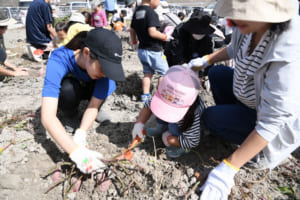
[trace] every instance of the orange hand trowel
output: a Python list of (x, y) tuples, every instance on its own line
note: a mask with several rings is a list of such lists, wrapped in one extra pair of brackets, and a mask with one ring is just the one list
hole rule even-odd
[[(132, 160), (132, 159), (134, 155), (132, 152), (132, 150), (127, 150), (130, 149), (138, 144), (141, 140), (142, 139), (138, 136), (136, 136), (134, 140), (132, 142), (128, 148), (129, 149), (124, 148), (121, 153), (121, 155), (116, 158), (119, 160), (124, 160), (124, 159), (128, 160)], [(146, 135), (146, 131), (144, 129), (143, 131), (143, 135)]]

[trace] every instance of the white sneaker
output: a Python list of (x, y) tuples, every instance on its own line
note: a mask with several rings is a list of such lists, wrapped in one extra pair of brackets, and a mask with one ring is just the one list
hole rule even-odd
[[(261, 152), (258, 154), (253, 158), (245, 164), (245, 166), (256, 170), (264, 170), (269, 168), (267, 164), (267, 162), (263, 154), (263, 152)], [(278, 163), (278, 167), (280, 165), (286, 164), (290, 161), (289, 159), (293, 157), (290, 155), (279, 164)]]
[(101, 123), (103, 125), (108, 124), (111, 120), (110, 116), (104, 111), (102, 110), (101, 109), (98, 113), (97, 117), (96, 118), (96, 122)]
[(28, 58), (29, 56), (29, 59), (39, 62), (42, 62), (43, 61), (42, 56), (44, 53), (44, 51), (40, 49), (36, 49), (36, 48), (30, 45), (27, 45), (26, 47)]

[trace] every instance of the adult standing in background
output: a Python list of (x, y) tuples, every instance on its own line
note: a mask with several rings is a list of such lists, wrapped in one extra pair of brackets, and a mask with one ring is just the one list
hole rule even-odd
[(105, 7), (106, 17), (108, 21), (109, 19), (109, 14), (112, 14), (112, 16), (114, 15), (116, 8), (116, 0), (105, 0)]
[(31, 44), (34, 48), (39, 49), (43, 49), (43, 50), (47, 48), (47, 46), (56, 35), (55, 29), (53, 28), (52, 24), (53, 20), (51, 10), (49, 4), (50, 0), (34, 0), (34, 1), (30, 6), (27, 13), (26, 20), (26, 36), (27, 42)]

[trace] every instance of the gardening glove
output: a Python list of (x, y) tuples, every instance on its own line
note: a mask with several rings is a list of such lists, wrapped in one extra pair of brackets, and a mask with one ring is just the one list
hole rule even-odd
[(78, 145), (69, 156), (71, 160), (75, 163), (78, 169), (83, 173), (88, 174), (94, 171), (101, 172), (103, 172), (106, 167), (106, 166), (100, 159), (104, 156), (98, 152), (90, 150), (84, 147), (79, 145), (79, 147)]
[(165, 37), (163, 41), (165, 42), (169, 42), (174, 39), (171, 34), (165, 34)]
[(208, 66), (209, 66), (213, 63), (210, 63), (209, 59), (208, 61), (208, 56), (206, 55), (200, 58), (196, 58), (191, 60), (190, 61), (187, 66), (190, 68), (195, 67), (202, 67), (200, 68), (204, 69)]
[(202, 192), (200, 198), (200, 200), (227, 200), (230, 193), (231, 189), (234, 185), (234, 177), (236, 173), (237, 173), (239, 169), (230, 164), (225, 158), (217, 167), (210, 172), (207, 179), (205, 183), (200, 189)]
[(77, 128), (73, 137), (74, 142), (78, 145), (81, 146), (88, 148), (88, 143), (86, 138), (87, 136), (87, 134), (85, 130), (78, 128), (78, 130)]
[(170, 146), (170, 144), (168, 142), (168, 138), (173, 135), (171, 134), (167, 131), (163, 133), (162, 136), (162, 140), (164, 144), (166, 147)]
[(144, 138), (143, 129), (144, 131), (144, 124), (140, 122), (136, 123), (135, 124), (132, 131), (132, 138), (135, 139), (137, 135), (140, 139), (142, 139)]

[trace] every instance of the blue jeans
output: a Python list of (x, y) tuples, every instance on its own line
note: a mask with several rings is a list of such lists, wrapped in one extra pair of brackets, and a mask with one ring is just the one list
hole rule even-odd
[(233, 93), (233, 75), (234, 69), (223, 65), (219, 65), (212, 67), (209, 71), (208, 76), (211, 88), (216, 105), (206, 108), (202, 116), (202, 119), (209, 130), (213, 134), (223, 139), (236, 144), (241, 144), (253, 130), (255, 128), (256, 120), (256, 110), (249, 108), (239, 101), (236, 98)]
[(168, 132), (174, 136), (178, 136), (177, 137), (181, 135), (181, 132), (180, 131), (177, 123), (169, 123), (162, 120), (156, 117), (156, 119), (157, 123), (165, 125), (168, 125)]

